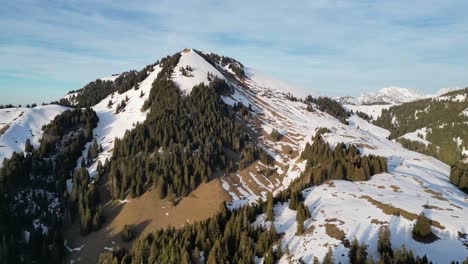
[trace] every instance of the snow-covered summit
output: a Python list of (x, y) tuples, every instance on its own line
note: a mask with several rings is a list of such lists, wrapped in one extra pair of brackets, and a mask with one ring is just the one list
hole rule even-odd
[(357, 102), (360, 104), (399, 104), (416, 100), (426, 97), (417, 90), (411, 89), (392, 86), (390, 87), (383, 88), (378, 91), (374, 92), (368, 92), (363, 94), (357, 98)]
[(208, 74), (211, 74), (221, 79), (225, 79), (222, 73), (221, 73), (195, 51), (192, 49), (187, 49), (181, 52), (181, 56), (177, 65), (174, 70), (172, 78), (182, 91), (186, 93), (190, 93), (193, 87), (198, 84), (203, 83), (209, 85)]

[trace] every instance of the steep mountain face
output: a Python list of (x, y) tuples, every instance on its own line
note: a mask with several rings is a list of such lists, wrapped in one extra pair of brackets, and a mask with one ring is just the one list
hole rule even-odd
[[(446, 256), (434, 252), (444, 247), (442, 240), (449, 239), (449, 235), (431, 244), (422, 244), (412, 239), (411, 230), (416, 215), (423, 211), (444, 224), (444, 228), (433, 228), (439, 237), (451, 228), (455, 237), (465, 224), (451, 213), (458, 212), (462, 218), (465, 213), (457, 206), (465, 204), (466, 196), (451, 185), (448, 179), (449, 170), (448, 166), (432, 158), (406, 150), (399, 145), (386, 139), (390, 132), (370, 124), (354, 115), (349, 118), (349, 125), (345, 125), (326, 113), (316, 110), (312, 112), (307, 111), (307, 105), (299, 101), (291, 101), (280, 87), (261, 87), (255, 78), (247, 78), (243, 83), (249, 88), (237, 87), (234, 94), (228, 97), (227, 103), (242, 102), (252, 105), (253, 112), (260, 121), (258, 141), (275, 157), (275, 166), (278, 176), (267, 176), (262, 173), (266, 167), (260, 164), (248, 171), (240, 171), (233, 177), (222, 178), (223, 186), (229, 193), (235, 206), (249, 202), (254, 202), (260, 197), (266, 197), (268, 190), (276, 193), (285, 188), (303, 172), (306, 164), (299, 156), (305, 145), (321, 128), (325, 127), (332, 132), (324, 134), (324, 139), (334, 147), (339, 142), (358, 146), (364, 154), (373, 154), (386, 157), (389, 164), (388, 172), (374, 176), (368, 181), (355, 183), (346, 181), (333, 181), (327, 184), (303, 190), (304, 203), (310, 210), (312, 217), (304, 223), (304, 228), (313, 231), (304, 235), (296, 235), (295, 211), (289, 209), (287, 204), (277, 204), (275, 208), (275, 224), (278, 231), (286, 234), (282, 241), (284, 247), (288, 246), (295, 259), (301, 258), (306, 262), (311, 262), (314, 256), (323, 259), (329, 245), (336, 247), (335, 258), (343, 262), (347, 262), (346, 257), (341, 257), (341, 253), (346, 254), (347, 248), (333, 231), (341, 230), (340, 234), (351, 240), (355, 237), (362, 241), (368, 241), (370, 255), (377, 257), (375, 242), (379, 226), (388, 224), (392, 232), (392, 243), (400, 246), (404, 244), (416, 252), (424, 252), (437, 262), (443, 262)], [(453, 248), (452, 253), (462, 258), (466, 249), (462, 241), (458, 241), (458, 248)], [(280, 141), (272, 140), (270, 134), (273, 129), (279, 131), (283, 137)], [(270, 225), (263, 214), (257, 220), (257, 224)], [(430, 209), (432, 204), (448, 210)], [(394, 212), (408, 212), (399, 215), (395, 217)]]
[[(97, 144), (88, 141), (76, 166), (87, 169), (68, 181), (68, 190), (80, 204), (92, 198), (78, 193), (92, 193), (99, 189), (100, 202), (91, 206), (91, 213), (95, 216), (100, 205), (106, 222), (87, 236), (79, 236), (80, 221), (75, 221), (65, 236), (69, 259), (76, 263), (96, 262), (100, 252), (102, 262), (114, 260), (124, 263), (154, 261), (165, 262), (229, 260), (270, 263), (311, 263), (316, 258), (322, 261), (331, 247), (336, 262), (348, 263), (353, 239), (367, 245), (366, 254), (376, 262), (382, 255), (377, 243), (381, 227), (388, 226), (392, 248), (404, 246), (415, 255), (426, 256), (437, 264), (450, 260), (463, 261), (467, 254), (466, 220), (468, 216), (467, 196), (449, 181), (450, 167), (434, 158), (405, 149), (401, 144), (387, 139), (396, 129), (388, 126), (378, 127), (356, 115), (351, 115), (326, 100), (309, 97), (303, 90), (247, 67), (228, 57), (188, 49), (145, 68), (142, 74), (127, 74), (116, 84), (117, 78), (106, 79), (88, 86), (67, 96), (66, 105), (91, 105), (99, 120), (92, 133)], [(362, 103), (400, 103), (418, 94), (408, 91), (402, 98), (389, 89), (366, 97)], [(133, 225), (134, 232), (142, 233), (130, 252), (117, 251), (117, 246), (130, 247), (118, 237), (124, 225)], [(422, 211), (429, 220), (430, 238), (421, 239), (413, 236), (413, 230)], [(177, 230), (167, 229), (148, 235), (157, 229), (176, 226)], [(370, 164), (363, 156), (376, 156)], [(392, 109), (383, 111), (383, 116), (393, 113)], [(217, 205), (226, 200), (226, 207)], [(314, 155), (301, 155), (305, 151)], [(379, 162), (380, 156), (386, 163)]]

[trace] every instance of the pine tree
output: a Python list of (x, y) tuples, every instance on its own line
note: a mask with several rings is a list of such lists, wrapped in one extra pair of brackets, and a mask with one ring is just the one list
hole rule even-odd
[(267, 196), (266, 209), (266, 217), (267, 221), (274, 221), (274, 218), (273, 197), (271, 192), (269, 192)]
[(390, 255), (392, 255), (391, 240), (391, 235), (390, 230), (388, 226), (381, 226), (379, 229), (377, 247), (378, 251), (382, 256), (385, 252), (388, 253)]
[(121, 236), (122, 240), (126, 242), (131, 241), (134, 237), (133, 231), (131, 229), (129, 225), (124, 225), (124, 226), (121, 232)]
[(334, 261), (333, 251), (331, 247), (330, 246), (322, 262), (322, 264), (334, 264), (335, 260)]
[(367, 246), (365, 245), (360, 245), (358, 240), (355, 238), (352, 242), (350, 246), (349, 255), (348, 253), (349, 259), (351, 264), (365, 264), (367, 256)]
[(301, 234), (303, 233), (304, 225), (304, 221), (309, 218), (311, 216), (309, 211), (307, 207), (301, 202), (302, 203), (299, 203), (296, 210), (297, 212), (296, 216), (297, 226), (297, 230), (296, 234), (300, 235)]
[(428, 237), (432, 234), (431, 227), (431, 221), (425, 216), (424, 212), (421, 212), (416, 221), (415, 225), (413, 229), (413, 236), (416, 238), (424, 238)]
[(299, 199), (300, 195), (301, 195), (300, 192), (291, 192), (290, 198), (289, 207), (291, 210), (296, 210), (297, 207), (299, 202), (302, 199)]
[(34, 148), (31, 143), (30, 139), (28, 138), (25, 143), (25, 152), (29, 153), (33, 152)]

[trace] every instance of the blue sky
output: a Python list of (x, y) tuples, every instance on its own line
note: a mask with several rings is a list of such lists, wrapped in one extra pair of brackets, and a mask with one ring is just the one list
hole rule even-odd
[(132, 69), (138, 70), (162, 57), (189, 47), (233, 57), (245, 64), (308, 89), (315, 94), (335, 96), (340, 95), (354, 95), (388, 86), (397, 86), (417, 89), (430, 94), (443, 87), (468, 87), (468, 1), (437, 0), (411, 1), (372, 1), (368, 0), (350, 1), (333, 0), (297, 1), (127, 1), (30, 1), (17, 0), (2, 2), (0, 12), (0, 104), (10, 103), (19, 104), (48, 102), (97, 78)]

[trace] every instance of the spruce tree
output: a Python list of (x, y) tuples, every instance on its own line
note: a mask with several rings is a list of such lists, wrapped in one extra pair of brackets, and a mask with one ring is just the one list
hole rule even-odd
[(381, 226), (379, 229), (377, 247), (378, 251), (382, 256), (384, 253), (388, 253), (390, 255), (392, 255), (391, 241), (391, 235), (390, 230), (388, 226)]
[(335, 260), (334, 261), (333, 251), (331, 247), (330, 246), (322, 262), (322, 264), (334, 264)]
[(421, 212), (417, 219), (415, 224), (413, 228), (413, 236), (416, 238), (425, 238), (429, 237), (432, 233), (431, 228), (431, 221), (425, 216), (424, 212)]
[(267, 221), (274, 221), (274, 212), (273, 197), (271, 192), (269, 192), (267, 196), (266, 209), (266, 217)]

